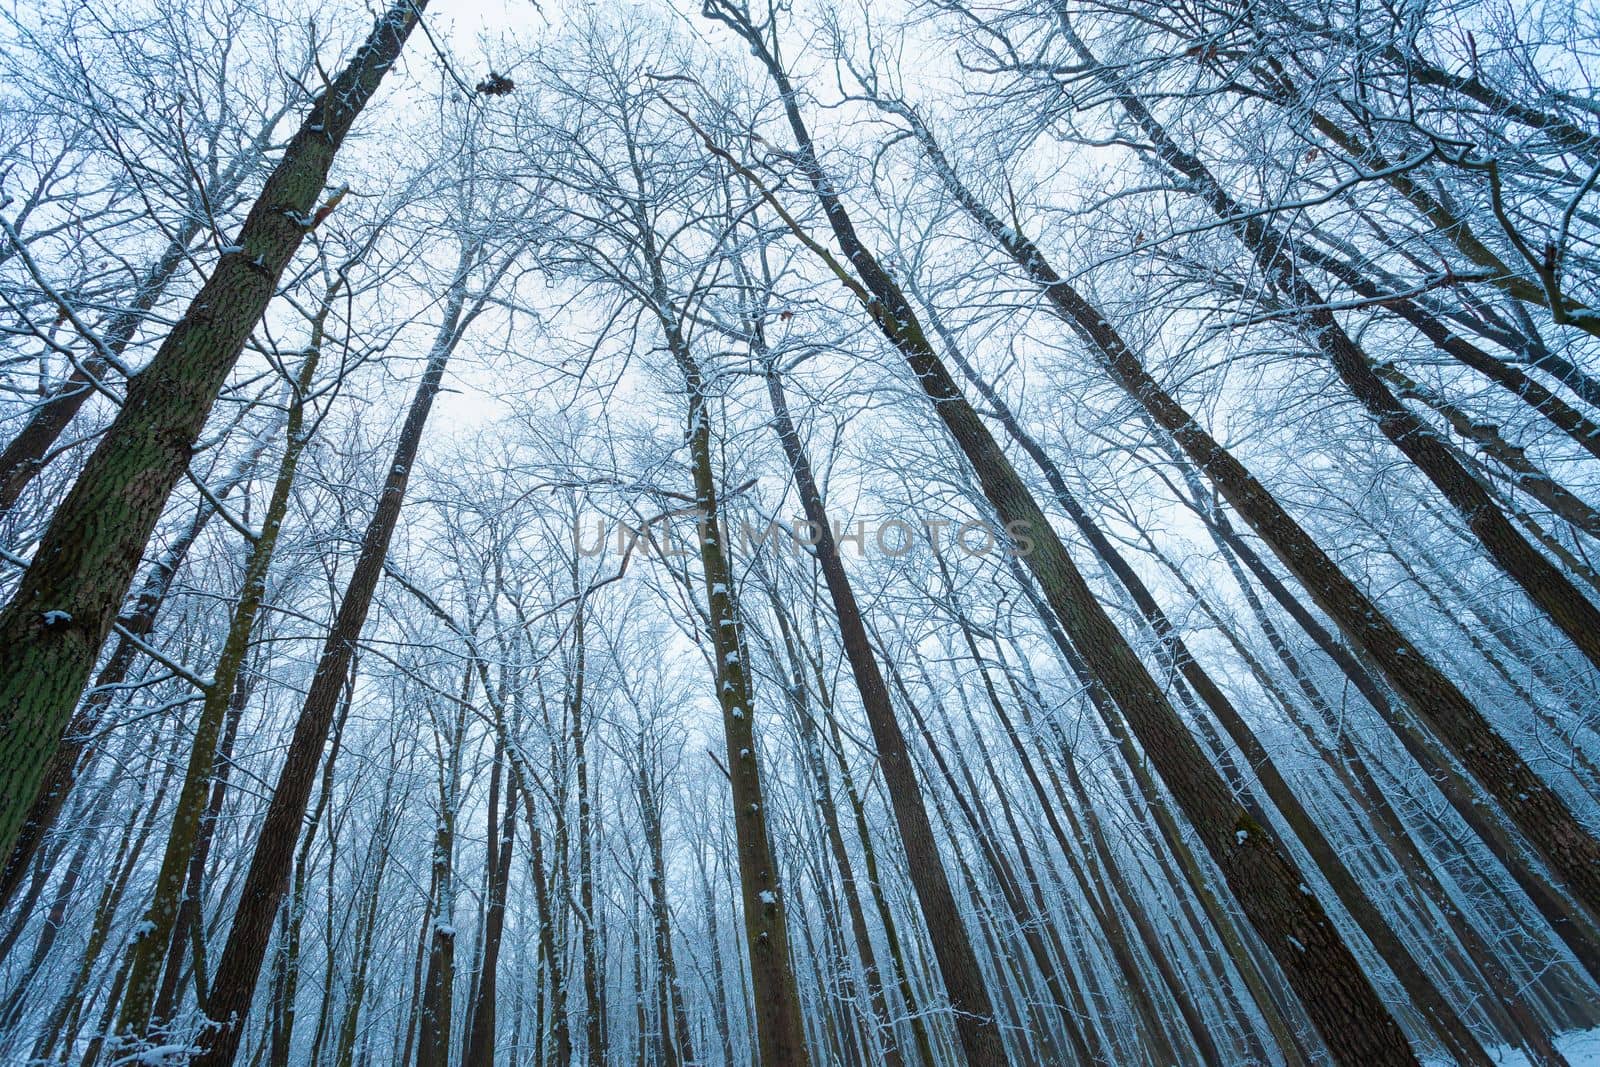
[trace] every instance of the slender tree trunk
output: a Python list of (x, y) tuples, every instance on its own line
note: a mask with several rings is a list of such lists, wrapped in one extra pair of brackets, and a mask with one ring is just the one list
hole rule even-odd
[(691, 1029), (673, 947), (669, 907), (666, 889), (666, 872), (658, 797), (642, 755), (638, 778), (638, 790), (650, 865), (649, 878), (654, 944), (665, 999), (661, 1021), (666, 1067), (696, 1064)]
[[(174, 775), (174, 763), (157, 758), (156, 746), (152, 738), (141, 780), (148, 781), (160, 764), (164, 766), (148, 804), (136, 803), (131, 811), (112, 863), (109, 877), (97, 901), (96, 912), (78, 969), (37, 1036), (32, 1054), (33, 1059), (42, 1059), (57, 1045), (71, 1055), (88, 1006), (90, 980), (110, 937), (120, 903), (154, 826)], [(98, 1037), (91, 1049), (99, 1047)]]
[[(456, 810), (458, 802), (454, 752), (459, 752), (460, 736), (458, 732), (452, 739), (452, 755), (446, 758), (451, 768), (442, 774), (440, 785), (440, 811), (433, 838), (433, 883), (436, 889), (428, 924), (429, 949), (420, 1008), (416, 1067), (450, 1067), (454, 993), (456, 932), (454, 924), (455, 889), (454, 868)], [(462, 688), (464, 702), (470, 689), (472, 674), (469, 667)]]
[(174, 932), (160, 992), (155, 1006), (154, 1019), (161, 1023), (172, 1018), (181, 997), (179, 986), (184, 961), (192, 946), (194, 956), (193, 980), (199, 1008), (204, 1011), (209, 974), (202, 964), (204, 929), (204, 888), (211, 848), (231, 777), (232, 758), (240, 721), (258, 675), (242, 671), (236, 679), (223, 735), (213, 769), (211, 792), (189, 868), (184, 893), (184, 905)]
[[(146, 1039), (159, 981), (161, 964), (167, 953), (182, 900), (182, 888), (194, 854), (209, 793), (217, 749), (258, 615), (265, 603), (267, 579), (290, 500), (299, 459), (308, 441), (303, 408), (316, 374), (323, 321), (320, 315), (313, 328), (313, 337), (292, 390), (284, 451), (260, 532), (252, 545), (236, 605), (191, 743), (185, 778), (173, 813), (163, 857), (140, 936), (129, 948), (130, 966), (118, 1027), (124, 1046)], [(332, 305), (324, 303), (324, 315)]]
[(990, 213), (963, 187), (926, 129), (912, 116), (918, 136), (948, 188), (967, 211), (1043, 289), (1054, 310), (1092, 345), (1113, 377), (1169, 434), (1300, 580), (1314, 599), (1377, 664), (1406, 699), (1437, 731), (1591, 909), (1600, 905), (1600, 843), (1581, 826), (1561, 801), (1471, 703), (1339, 568), (1238, 460), (1205, 431), (1152, 377), (1103, 315), (1055, 272), (1036, 245)]
[[(578, 914), (584, 995), (585, 1047), (588, 1067), (605, 1067), (607, 1037), (594, 882), (592, 807), (589, 778), (585, 695), (587, 662), (585, 637), (586, 603), (580, 598), (573, 628), (575, 662), (571, 678), (568, 705), (577, 796)], [(579, 582), (574, 560), (573, 585)]]
[[(350, 682), (346, 685), (327, 754), (321, 763), (320, 787), (316, 804), (306, 820), (293, 861), (292, 887), (285, 907), (281, 909), (278, 919), (280, 926), (279, 950), (281, 964), (277, 988), (277, 1007), (272, 1016), (267, 1054), (269, 1067), (288, 1067), (295, 1024), (302, 963), (302, 934), (313, 864), (313, 851), (332, 797), (336, 759), (353, 697), (355, 675), (352, 671)], [(330, 871), (334, 862), (330, 856)]]
[[(1297, 309), (1302, 309), (1314, 340), (1355, 397), (1376, 419), (1381, 430), (1443, 494), (1490, 555), (1598, 669), (1600, 665), (1600, 610), (1514, 530), (1501, 510), (1434, 434), (1430, 433), (1392, 394), (1373, 370), (1373, 363), (1343, 329), (1296, 263), (1296, 246), (1268, 224), (1260, 214), (1243, 210), (1197, 157), (1179, 147), (1146, 107), (1111, 73), (1103, 77), (1117, 93), (1118, 102), (1151, 141), (1161, 162), (1189, 180), (1193, 190), (1233, 231), (1271, 281)], [(1521, 818), (1537, 825), (1524, 828), (1593, 910), (1600, 914), (1600, 843), (1574, 822), (1537, 778), (1502, 759), (1487, 787), (1515, 814), (1527, 807)], [(1063, 23), (1067, 38), (1082, 61), (1095, 65), (1094, 57)], [(1530, 789), (1529, 799), (1517, 805), (1517, 798)], [(1477, 743), (1492, 750), (1497, 747), (1480, 738)], [(1446, 739), (1466, 750), (1446, 731)]]
[(878, 859), (878, 854), (867, 819), (865, 806), (852, 776), (837, 718), (831, 714), (826, 717), (831, 743), (846, 799), (850, 806), (857, 835), (863, 853), (865, 881), (873, 897), (875, 909), (888, 946), (899, 993), (907, 1015), (921, 1064), (932, 1067), (938, 1062), (922, 1008), (923, 998), (914, 988), (901, 933), (888, 897)]
[(395, 448), (375, 513), (369, 523), (334, 623), (327, 636), (265, 819), (260, 830), (225, 948), (219, 961), (211, 995), (211, 1016), (223, 1024), (194, 1062), (197, 1067), (228, 1067), (235, 1058), (278, 905), (285, 890), (289, 862), (318, 764), (383, 567), (428, 415), (462, 326), (467, 274), (476, 257), (475, 248), (464, 248), (441, 327)]
[(1039, 469), (1059, 503), (1102, 563), (1118, 579), (1171, 663), (1244, 754), (1269, 797), (1351, 915), (1453, 1055), (1465, 1063), (1488, 1064), (1486, 1054), (1458, 1014), (1403, 943), (1300, 802), (1237, 709), (1197, 660), (1143, 581), (1071, 493), (1060, 470), (1038, 442), (1028, 435), (993, 388), (982, 379), (946, 337), (948, 352), (1007, 431)]
[[(878, 1038), (876, 1052), (887, 1067), (903, 1067), (904, 1059), (895, 1035), (854, 868), (846, 846), (827, 773), (820, 752), (816, 725), (813, 721), (805, 678), (806, 674), (794, 627), (774, 584), (763, 574), (774, 618), (785, 646), (791, 678), (789, 702), (801, 748), (801, 760), (812, 801), (839, 880), (840, 888), (865, 986), (871, 1019)], [(776, 650), (768, 646), (774, 663), (778, 662)], [(820, 885), (825, 880), (820, 873), (815, 877)]]
[(733, 1021), (729, 1006), (719, 924), (717, 920), (718, 900), (712, 889), (711, 882), (706, 870), (703, 856), (697, 850), (696, 863), (701, 883), (703, 903), (707, 921), (707, 937), (712, 973), (709, 983), (715, 1012), (714, 1027), (719, 1036), (723, 1064), (727, 1067), (737, 1067), (733, 1037)]
[(1145, 667), (1105, 614), (1028, 489), (936, 355), (904, 294), (858, 237), (849, 215), (819, 163), (794, 90), (763, 37), (726, 7), (717, 8), (731, 27), (741, 33), (774, 80), (797, 145), (796, 158), (816, 194), (837, 241), (860, 281), (850, 283), (885, 337), (900, 351), (949, 433), (966, 456), (1007, 532), (1032, 541), (1023, 557), (1072, 640), (1130, 722), (1145, 751), (1191, 821), (1246, 912), (1301, 997), (1331, 1050), (1341, 1062), (1364, 1065), (1417, 1063), (1403, 1035), (1316, 898), (1302, 891), (1303, 879), (1270, 834), (1238, 804)]
[[(505, 790), (504, 807), (505, 812), (499, 831), (499, 839), (492, 852), (495, 860), (489, 882), (489, 893), (476, 993), (462, 1067), (493, 1067), (495, 1055), (496, 1004), (498, 994), (497, 977), (498, 962), (504, 926), (511, 857), (515, 836), (516, 786), (508, 779)], [(486, 836), (492, 838), (495, 831), (491, 819)]]
[(825, 579), (846, 652), (872, 733), (878, 760), (908, 860), (908, 869), (929, 931), (966, 1057), (976, 1067), (1006, 1064), (1006, 1055), (983, 978), (951, 891), (902, 732), (871, 645), (819, 489), (790, 414), (779, 371), (769, 364), (766, 379), (774, 416), (773, 425), (783, 447), (808, 521), (816, 537), (815, 554)]
[[(1391, 728), (1395, 736), (1426, 773), (1454, 809), (1505, 868), (1561, 940), (1595, 980), (1600, 981), (1600, 930), (1584, 909), (1564, 896), (1538, 866), (1530, 861), (1521, 842), (1482, 800), (1482, 795), (1403, 709), (1393, 706), (1388, 693), (1352, 651), (1336, 640), (1239, 534), (1217, 508), (1200, 505), (1196, 510), (1200, 518), (1251, 572), (1272, 597), (1344, 674)], [(1199, 502), (1210, 498), (1192, 477), (1189, 488)]]
[[(1033, 759), (1018, 734), (995, 687), (974, 638), (969, 620), (954, 601), (955, 589), (942, 554), (935, 559), (951, 600), (950, 611), (973, 663), (992, 712), (1038, 802), (1043, 818), (1070, 868), (1097, 927), (1105, 937), (1128, 998), (1140, 1022), (1140, 1028), (1158, 1062), (1178, 1062), (1180, 1046), (1174, 1043), (1140, 963), (1135, 957), (1128, 923), (1142, 940), (1161, 981), (1166, 985), (1193, 1041), (1209, 1064), (1216, 1064), (1220, 1057), (1192, 1004), (1185, 1003), (1183, 990), (1108, 850), (1098, 853), (1098, 870), (1088, 847), (1075, 854), (1073, 841), (1056, 816), (1057, 802), (1045, 788)], [(1124, 906), (1120, 912), (1107, 889), (1108, 883)], [(1058, 805), (1070, 812), (1057, 782)]]
[(372, 872), (358, 918), (352, 972), (334, 1058), (335, 1067), (352, 1067), (358, 1034), (358, 1025), (368, 986), (371, 960), (377, 937), (378, 910), (382, 899), (383, 878), (388, 865), (395, 821), (388, 813), (388, 803), (392, 797), (393, 776), (385, 783), (384, 804), (385, 815), (369, 850), (368, 860)]
[(42, 919), (38, 938), (28, 959), (15, 979), (0, 1009), (0, 1033), (13, 1032), (31, 987), (38, 976), (56, 941), (65, 920), (90, 850), (98, 836), (92, 828), (80, 834), (72, 855), (56, 888), (49, 907)]
[[(884, 658), (890, 676), (932, 759), (997, 884), (1006, 907), (1014, 921), (1048, 991), (1048, 999), (1061, 1013), (1072, 1013), (1065, 1030), (1077, 1062), (1088, 1064), (1106, 1061), (1106, 1050), (1102, 1048), (1081, 994), (1074, 983), (1064, 980), (1043, 935), (1047, 920), (1034, 912), (1010, 863), (997, 846), (997, 836), (981, 810), (975, 807), (971, 797), (977, 793), (969, 777), (969, 789), (960, 789), (953, 772), (892, 659)], [(1048, 1025), (1041, 1025), (1040, 1031), (1048, 1034)]]
[(723, 718), (728, 776), (732, 787), (740, 890), (755, 1009), (757, 1061), (761, 1067), (805, 1067), (809, 1062), (803, 1014), (796, 983), (775, 852), (771, 841), (754, 729), (754, 691), (745, 661), (745, 645), (736, 599), (732, 564), (725, 548), (704, 376), (683, 332), (669, 297), (652, 231), (642, 225), (646, 261), (651, 273), (651, 298), (670, 351), (683, 374), (689, 402), (686, 436), (693, 479), (699, 551), (713, 649), (715, 684)]

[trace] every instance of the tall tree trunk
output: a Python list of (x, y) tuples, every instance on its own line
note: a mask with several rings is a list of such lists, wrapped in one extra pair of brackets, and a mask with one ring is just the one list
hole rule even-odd
[(814, 552), (825, 579), (847, 657), (873, 736), (874, 746), (908, 862), (908, 869), (933, 945), (966, 1057), (976, 1067), (999, 1067), (1007, 1060), (985, 984), (948, 880), (889, 691), (872, 649), (815, 477), (788, 408), (780, 373), (768, 360), (766, 375), (769, 399), (774, 413), (773, 427), (781, 442), (815, 541)]
[[(0, 1033), (13, 1032), (32, 986), (55, 943), (65, 921), (89, 853), (99, 835), (91, 828), (80, 833), (64, 872), (56, 887), (49, 907), (42, 918), (38, 937), (26, 963), (22, 967), (0, 1007)], [(25, 919), (24, 915), (19, 917), (19, 923)]]
[(819, 162), (795, 92), (763, 36), (729, 6), (707, 4), (707, 9), (742, 34), (775, 83), (797, 146), (796, 158), (822, 207), (835, 238), (858, 279), (848, 281), (887, 340), (899, 350), (945, 426), (972, 466), (987, 498), (1010, 534), (1031, 540), (1024, 558), (1073, 642), (1128, 719), (1145, 750), (1225, 876), (1231, 889), (1303, 1001), (1331, 1050), (1341, 1062), (1364, 1065), (1417, 1063), (1404, 1037), (1317, 899), (1303, 890), (1304, 880), (1269, 832), (1240, 806), (1150, 675), (1095, 598), (1029, 490), (931, 347), (907, 298), (859, 238), (850, 217)]
[(674, 951), (667, 889), (660, 807), (656, 790), (642, 752), (637, 784), (650, 866), (648, 875), (654, 944), (665, 999), (660, 1024), (663, 1033), (664, 1067), (682, 1067), (696, 1063), (692, 1033)]
[(96, 912), (78, 970), (38, 1033), (32, 1055), (33, 1059), (42, 1059), (58, 1044), (70, 1056), (87, 1011), (90, 980), (109, 939), (122, 898), (160, 813), (161, 807), (174, 775), (175, 763), (171, 762), (171, 752), (166, 759), (159, 758), (153, 737), (148, 747), (147, 760), (138, 781), (149, 782), (159, 763), (163, 768), (148, 805), (142, 804), (143, 796), (127, 814), (128, 820), (114, 856), (108, 878), (97, 901)]
[(757, 1062), (763, 1067), (805, 1067), (809, 1062), (803, 1014), (794, 972), (776, 857), (772, 844), (754, 730), (754, 692), (748, 669), (731, 561), (726, 550), (712, 444), (709, 403), (705, 377), (687, 340), (670, 297), (652, 231), (641, 225), (653, 308), (665, 335), (666, 345), (683, 375), (689, 404), (686, 435), (693, 481), (699, 553), (714, 660), (714, 680), (723, 718), (728, 778), (732, 788), (740, 892), (743, 908), (746, 945), (754, 994)]
[(10, 853), (60, 739), (168, 497), (183, 474), (216, 397), (276, 289), (277, 282), (305, 236), (337, 149), (402, 49), (428, 0), (401, 0), (380, 19), (360, 51), (312, 105), (228, 251), (149, 364), (130, 383), (118, 415), (51, 520), (14, 595), (0, 616), (0, 775), (8, 784), (0, 799), (0, 855)]
[[(167, 953), (182, 900), (182, 887), (193, 858), (210, 789), (217, 749), (258, 615), (265, 604), (267, 579), (290, 500), (298, 462), (308, 442), (304, 406), (316, 375), (324, 317), (314, 321), (312, 341), (291, 390), (284, 451), (261, 528), (251, 547), (239, 593), (213, 677), (207, 690), (190, 748), (185, 778), (173, 813), (163, 856), (140, 936), (129, 947), (130, 965), (118, 1026), (121, 1042), (128, 1046), (146, 1039), (158, 986), (161, 964)], [(323, 305), (323, 316), (331, 308), (331, 299)]]
[[(820, 751), (817, 727), (813, 719), (806, 681), (806, 669), (791, 619), (770, 576), (761, 574), (785, 650), (791, 678), (788, 690), (790, 708), (799, 739), (805, 778), (839, 881), (841, 893), (864, 981), (873, 1029), (878, 1036), (876, 1052), (887, 1067), (904, 1067), (904, 1060), (894, 1029), (855, 871), (844, 838), (828, 775)], [(825, 714), (831, 714), (826, 693), (817, 695)], [(776, 650), (767, 644), (773, 663), (779, 662)], [(758, 571), (763, 570), (759, 556), (753, 561)], [(819, 873), (816, 878), (820, 886), (825, 877)]]
[(987, 209), (960, 182), (925, 126), (906, 110), (922, 144), (947, 187), (967, 211), (1043, 289), (1055, 312), (1092, 345), (1114, 380), (1160, 424), (1301, 581), (1317, 603), (1376, 662), (1409, 703), (1440, 734), (1591, 909), (1600, 905), (1600, 845), (1458, 688), (1410, 642), (1235, 457), (1206, 432), (1154, 379), (1105, 317), (1054, 270), (1038, 247)]
[(307, 818), (298, 842), (293, 862), (292, 887), (287, 903), (277, 916), (280, 927), (276, 1004), (270, 1022), (267, 1054), (269, 1067), (288, 1067), (295, 1025), (302, 960), (302, 932), (313, 865), (313, 851), (332, 797), (336, 760), (353, 698), (355, 674), (352, 670), (350, 681), (346, 684), (328, 752), (321, 764), (320, 786), (316, 805)]
[(1181, 465), (1191, 493), (1198, 502), (1196, 514), (1233, 556), (1245, 565), (1274, 600), (1337, 666), (1390, 727), (1394, 734), (1460, 816), (1510, 874), (1554, 932), (1594, 978), (1600, 982), (1600, 929), (1582, 906), (1564, 896), (1539, 866), (1531, 862), (1519, 837), (1483, 801), (1483, 795), (1434, 742), (1431, 731), (1424, 731), (1402, 708), (1396, 707), (1385, 689), (1352, 650), (1338, 642), (1235, 529), (1219, 508), (1203, 504), (1211, 499), (1185, 464)]
[(351, 978), (346, 996), (345, 1010), (340, 1026), (333, 1063), (337, 1067), (352, 1067), (358, 1034), (358, 1025), (369, 982), (370, 964), (377, 938), (378, 911), (382, 898), (383, 879), (387, 868), (396, 820), (389, 813), (388, 802), (392, 799), (393, 771), (385, 784), (384, 803), (385, 815), (369, 849), (368, 862), (372, 872), (358, 918)]
[[(0, 877), (0, 909), (9, 902), (40, 843), (50, 833), (74, 784), (94, 757), (86, 739), (101, 728), (103, 714), (141, 656), (136, 643), (128, 635), (142, 640), (151, 634), (173, 582), (189, 552), (217, 511), (208, 499), (200, 504), (191, 522), (154, 562), (150, 564), (130, 607), (123, 612), (120, 623), (127, 635), (120, 635), (68, 725), (56, 751), (51, 755), (38, 790)], [(259, 452), (252, 450), (212, 492), (221, 501), (252, 474)]]
[(1488, 1064), (1487, 1056), (1471, 1032), (1389, 924), (1308, 813), (1242, 716), (1196, 658), (1142, 579), (1073, 496), (1061, 471), (1041, 445), (1022, 427), (1005, 402), (954, 346), (952, 337), (942, 331), (935, 315), (930, 321), (946, 342), (946, 350), (1011, 438), (1033, 460), (1058, 502), (1095, 554), (1121, 584), (1171, 664), (1247, 758), (1269, 798), (1328, 881), (1340, 901), (1399, 980), (1413, 1002), (1443, 1040), (1446, 1048), (1462, 1062)]
[[(429, 948), (420, 1007), (416, 1067), (450, 1067), (454, 993), (456, 932), (454, 924), (455, 889), (454, 874), (455, 828), (458, 801), (453, 754), (446, 759), (452, 766), (441, 777), (440, 810), (433, 838), (433, 883), (436, 888), (428, 923)], [(466, 701), (472, 679), (470, 667), (463, 685), (462, 700)], [(459, 751), (459, 734), (452, 739), (452, 749)]]
[[(511, 856), (515, 837), (516, 785), (509, 777), (505, 788), (504, 815), (499, 831), (499, 838), (492, 851), (495, 862), (490, 876), (488, 905), (485, 914), (485, 926), (476, 992), (462, 1067), (493, 1067), (495, 1056), (496, 1004), (498, 995), (497, 972), (506, 908)], [(491, 821), (486, 837), (492, 838), (495, 831)]]
[(733, 1040), (733, 1019), (730, 1012), (720, 930), (717, 918), (719, 899), (713, 891), (702, 853), (696, 850), (696, 864), (701, 885), (703, 905), (707, 923), (707, 938), (712, 973), (709, 982), (715, 1012), (713, 1029), (719, 1034), (723, 1065), (727, 1067), (738, 1067)]
[[(585, 696), (587, 659), (585, 632), (587, 605), (580, 597), (573, 625), (574, 663), (571, 677), (567, 710), (569, 716), (577, 798), (578, 914), (584, 995), (585, 1048), (587, 1067), (605, 1067), (607, 1028), (605, 1022), (603, 979), (598, 932), (594, 878), (592, 808), (587, 750), (587, 732)], [(579, 582), (574, 559), (573, 583)]]
[(201, 941), (204, 936), (204, 885), (217, 824), (226, 798), (240, 721), (258, 676), (250, 672), (241, 672), (236, 680), (222, 739), (214, 762), (211, 791), (189, 867), (184, 893), (184, 903), (173, 935), (161, 988), (154, 1011), (154, 1020), (166, 1021), (172, 1018), (181, 997), (179, 986), (184, 962), (193, 947), (193, 982), (197, 995), (198, 1006), (203, 1011), (209, 972), (203, 967)]
[[(1094, 921), (1110, 949), (1128, 999), (1140, 1022), (1140, 1029), (1158, 1062), (1178, 1062), (1180, 1046), (1174, 1044), (1144, 971), (1135, 957), (1128, 924), (1139, 934), (1162, 982), (1166, 984), (1195, 1045), (1199, 1047), (1208, 1063), (1215, 1065), (1220, 1057), (1192, 1004), (1185, 1003), (1184, 992), (1108, 850), (1100, 853), (1098, 870), (1088, 847), (1075, 854), (1072, 845), (1079, 835), (1069, 836), (1055, 813), (1058, 806), (1071, 813), (1057, 781), (1055, 799), (1044, 786), (1033, 758), (1022, 741), (998, 693), (972, 633), (971, 624), (954, 599), (955, 587), (942, 554), (936, 554), (935, 561), (946, 586), (951, 612), (976, 671), (988, 703), (1038, 804), (1045, 822), (1073, 874)], [(1107, 882), (1125, 907), (1120, 912), (1110, 895)]]
[(194, 1062), (197, 1067), (228, 1067), (236, 1055), (276, 912), (285, 889), (289, 863), (318, 764), (385, 561), (429, 413), (454, 345), (459, 341), (466, 298), (466, 279), (478, 252), (471, 246), (464, 246), (443, 321), (396, 444), (376, 510), (368, 524), (355, 565), (323, 648), (253, 853), (225, 948), (219, 961), (211, 995), (211, 1016), (223, 1023)]

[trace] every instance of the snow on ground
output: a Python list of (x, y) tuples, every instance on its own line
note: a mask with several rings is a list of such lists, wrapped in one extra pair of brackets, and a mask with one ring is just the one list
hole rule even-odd
[[(1558, 1048), (1573, 1067), (1600, 1067), (1600, 1029), (1583, 1032), (1576, 1032), (1560, 1036), (1556, 1042)], [(1519, 1054), (1512, 1057), (1504, 1058), (1499, 1062), (1508, 1066), (1527, 1062), (1526, 1058)]]
[[(1555, 1044), (1571, 1067), (1600, 1067), (1600, 1029), (1568, 1033), (1557, 1038)], [(1505, 1047), (1490, 1050), (1494, 1061), (1499, 1067), (1531, 1067), (1532, 1062), (1522, 1051)], [(1425, 1062), (1425, 1067), (1450, 1067), (1446, 1060), (1430, 1059)]]

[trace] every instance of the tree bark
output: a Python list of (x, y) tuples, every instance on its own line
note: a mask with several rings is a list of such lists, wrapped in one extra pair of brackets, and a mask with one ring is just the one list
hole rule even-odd
[(276, 289), (278, 279), (301, 244), (339, 145), (399, 54), (428, 0), (401, 0), (380, 19), (360, 51), (313, 104), (231, 246), (148, 366), (130, 381), (123, 406), (43, 534), (32, 561), (0, 618), (0, 776), (7, 784), (0, 796), (0, 855), (10, 853), (60, 739), (164, 505), (186, 467), (216, 397)]
[[(910, 114), (918, 136), (947, 187), (967, 211), (1044, 290), (1053, 310), (1089, 343), (1115, 381), (1164, 429), (1300, 580), (1316, 602), (1380, 668), (1417, 713), (1428, 721), (1591, 910), (1600, 907), (1600, 842), (1587, 832), (1562, 802), (1456, 686), (1402, 634), (1370, 598), (1358, 588), (1250, 472), (1157, 383), (1106, 318), (1054, 270), (1036, 245), (993, 215), (961, 183), (924, 126)], [(1362, 368), (1373, 374), (1363, 356)], [(1594, 637), (1600, 642), (1599, 620)]]
[(278, 905), (285, 889), (289, 863), (318, 763), (380, 577), (431, 406), (439, 390), (449, 357), (459, 337), (466, 295), (466, 277), (476, 257), (475, 247), (464, 248), (441, 327), (400, 433), (377, 506), (364, 535), (357, 560), (322, 651), (253, 853), (225, 948), (218, 964), (211, 999), (211, 1016), (223, 1024), (194, 1062), (195, 1067), (227, 1067), (236, 1055)]
[(192, 859), (210, 789), (218, 744), (255, 625), (266, 598), (266, 584), (294, 484), (297, 465), (307, 443), (304, 403), (315, 377), (319, 354), (322, 319), (314, 324), (314, 336), (291, 392), (284, 450), (263, 522), (249, 555), (239, 593), (213, 677), (206, 692), (190, 749), (185, 776), (173, 814), (150, 905), (144, 915), (143, 934), (129, 946), (130, 966), (118, 1026), (124, 1045), (146, 1039), (162, 966), (181, 907), (183, 884)]
[(852, 221), (819, 162), (793, 87), (763, 38), (729, 6), (707, 4), (707, 10), (742, 34), (775, 83), (797, 146), (796, 159), (822, 207), (835, 238), (859, 280), (858, 296), (886, 339), (901, 353), (950, 435), (967, 458), (987, 498), (1009, 533), (1032, 541), (1022, 554), (1072, 641), (1129, 720), (1144, 749), (1223, 872), (1231, 889), (1298, 993), (1336, 1059), (1348, 1064), (1417, 1063), (1402, 1033), (1329, 918), (1271, 835), (1239, 805), (1151, 676), (1098, 603), (1032, 495), (934, 352), (907, 298), (857, 235)]
[(807, 519), (816, 538), (814, 550), (826, 582), (846, 653), (873, 736), (874, 745), (908, 861), (908, 870), (930, 935), (965, 1055), (975, 1067), (998, 1067), (1007, 1061), (987, 989), (950, 886), (888, 689), (872, 649), (821, 495), (789, 410), (779, 371), (769, 363), (765, 377), (774, 414), (773, 426), (782, 445)]
[[(474, 1004), (462, 1067), (493, 1067), (495, 1052), (497, 970), (505, 919), (511, 855), (515, 839), (516, 786), (508, 777), (504, 801), (505, 812), (499, 832), (499, 840), (493, 851), (495, 862), (489, 885), (489, 898), (484, 920), (485, 928)], [(488, 829), (491, 838), (495, 828), (491, 825)]]

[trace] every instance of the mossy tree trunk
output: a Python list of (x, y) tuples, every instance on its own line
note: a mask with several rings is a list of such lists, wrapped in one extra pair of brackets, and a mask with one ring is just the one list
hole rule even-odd
[(0, 781), (0, 854), (10, 853), (50, 760), (132, 580), (142, 552), (176, 483), (182, 477), (214, 402), (306, 233), (340, 144), (396, 59), (428, 0), (401, 0), (380, 18), (361, 49), (309, 109), (231, 246), (147, 367), (130, 381), (122, 408), (50, 522), (13, 597), (0, 616)]

